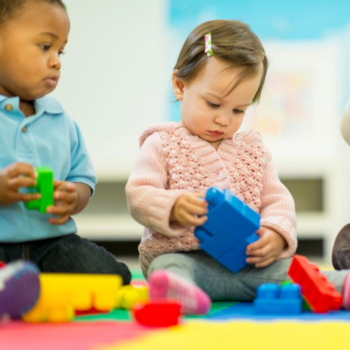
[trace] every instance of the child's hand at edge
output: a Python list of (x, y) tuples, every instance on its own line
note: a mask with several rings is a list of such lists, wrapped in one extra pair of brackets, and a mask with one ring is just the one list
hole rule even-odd
[(194, 193), (188, 192), (179, 196), (174, 205), (171, 212), (170, 219), (170, 223), (177, 223), (184, 227), (199, 226), (203, 224), (207, 219), (207, 203), (203, 198), (205, 198), (205, 193)]
[(256, 233), (261, 236), (257, 241), (247, 246), (246, 253), (249, 256), (246, 260), (247, 263), (252, 264), (259, 268), (268, 266), (272, 263), (277, 260), (284, 248), (286, 247), (287, 243), (283, 236), (277, 232), (269, 228), (265, 227), (260, 227)]
[(22, 187), (36, 186), (37, 182), (37, 175), (34, 167), (27, 163), (17, 162), (9, 165), (0, 171), (0, 205), (7, 205), (22, 201), (22, 202), (26, 202), (34, 200), (40, 199), (41, 197), (40, 193), (21, 193), (17, 190)]
[(47, 208), (47, 213), (49, 213), (58, 216), (57, 218), (50, 218), (49, 221), (51, 224), (58, 225), (64, 224), (70, 217), (70, 216), (74, 211), (77, 206), (78, 202), (78, 195), (75, 184), (70, 182), (54, 180), (54, 205)]

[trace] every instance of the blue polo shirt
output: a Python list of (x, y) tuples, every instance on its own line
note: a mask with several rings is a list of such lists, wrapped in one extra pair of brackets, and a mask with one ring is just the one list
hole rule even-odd
[[(36, 167), (41, 166), (48, 166), (52, 168), (55, 180), (86, 183), (94, 192), (96, 177), (82, 135), (77, 125), (64, 111), (57, 101), (47, 96), (35, 101), (35, 108), (36, 114), (26, 118), (19, 108), (19, 97), (10, 98), (0, 95), (0, 170), (15, 162), (26, 162)], [(51, 215), (42, 213), (36, 210), (28, 210), (21, 201), (10, 205), (0, 206), (0, 242), (21, 242), (55, 237), (77, 232), (75, 221), (71, 217), (64, 225), (53, 225), (47, 222)]]

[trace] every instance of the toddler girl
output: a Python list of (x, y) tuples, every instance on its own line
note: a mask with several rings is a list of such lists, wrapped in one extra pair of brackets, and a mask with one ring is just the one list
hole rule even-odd
[[(201, 24), (192, 31), (183, 45), (172, 76), (174, 94), (181, 104), (181, 122), (155, 125), (144, 132), (140, 139), (141, 149), (138, 159), (127, 183), (126, 190), (131, 215), (146, 228), (139, 248), (141, 268), (150, 283), (150, 298), (175, 298), (181, 302), (183, 314), (204, 314), (209, 310), (211, 302), (227, 300), (248, 301), (255, 299), (256, 288), (262, 283), (285, 281), (292, 256), (297, 248), (295, 210), (293, 198), (279, 179), (269, 151), (264, 145), (260, 135), (254, 131), (238, 132), (248, 107), (258, 101), (264, 84), (268, 63), (264, 49), (260, 41), (247, 25), (233, 20), (215, 20)], [(247, 204), (261, 215), (261, 227), (257, 232), (261, 238), (247, 247), (247, 266), (237, 273), (232, 273), (199, 248), (199, 242), (194, 235), (194, 228), (206, 222), (207, 204), (204, 200), (206, 190), (212, 186), (229, 189)], [(348, 271), (337, 272), (333, 271), (326, 274), (338, 290), (343, 290), (344, 281), (349, 284)], [(344, 299), (345, 307), (350, 303), (348, 294)]]

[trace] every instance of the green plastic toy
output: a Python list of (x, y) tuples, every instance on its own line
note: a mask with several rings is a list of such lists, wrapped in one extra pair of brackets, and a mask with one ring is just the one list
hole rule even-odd
[(34, 209), (38, 210), (43, 213), (46, 213), (46, 208), (54, 203), (53, 196), (54, 189), (53, 180), (53, 170), (49, 167), (38, 167), (37, 170), (38, 177), (37, 178), (37, 185), (32, 187), (28, 187), (30, 193), (41, 193), (41, 198), (37, 200), (30, 201), (25, 203), (26, 209)]

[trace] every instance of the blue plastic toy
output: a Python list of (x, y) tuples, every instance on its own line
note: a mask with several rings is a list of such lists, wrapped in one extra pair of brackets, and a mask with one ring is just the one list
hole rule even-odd
[(203, 225), (196, 228), (194, 234), (200, 241), (200, 247), (232, 272), (237, 272), (248, 264), (246, 262), (247, 255), (245, 254), (247, 245), (256, 241), (259, 237), (255, 232), (260, 228), (260, 215), (234, 195), (227, 189), (222, 191), (216, 187), (212, 187), (207, 190), (205, 199), (209, 203), (208, 208), (208, 219)]
[(281, 286), (277, 284), (273, 283), (266, 283), (259, 286), (257, 290), (257, 297), (254, 301), (254, 308), (256, 313), (263, 314), (286, 314), (291, 315), (300, 314), (302, 311), (302, 304), (301, 287), (297, 284), (293, 283), (285, 284)]

